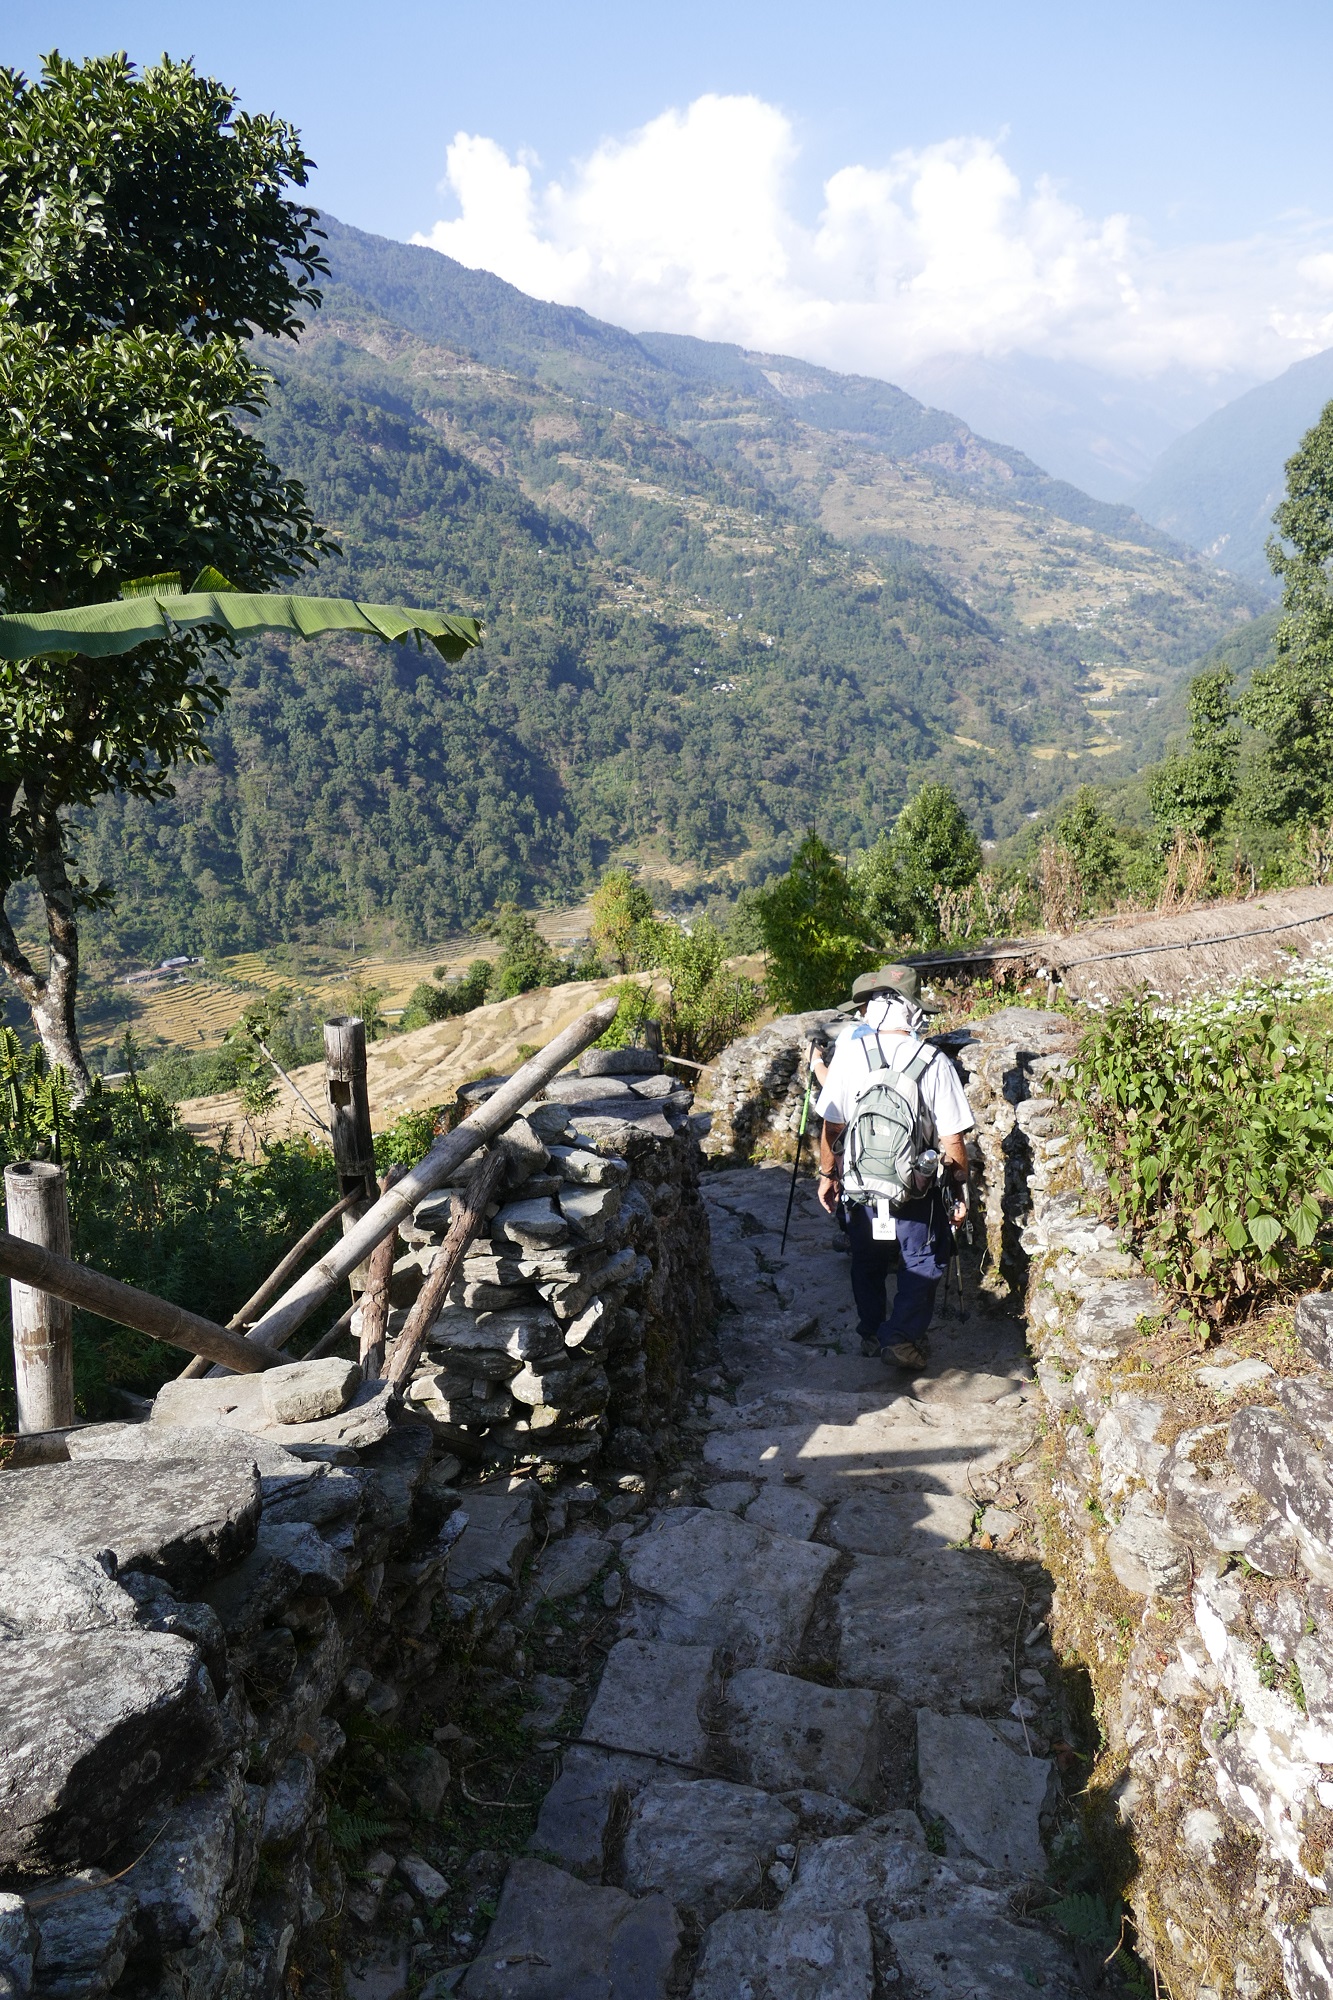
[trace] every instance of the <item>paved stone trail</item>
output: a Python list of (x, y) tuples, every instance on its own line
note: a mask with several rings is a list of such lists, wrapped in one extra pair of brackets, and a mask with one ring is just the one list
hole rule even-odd
[(653, 1510), (624, 1542), (624, 1614), (584, 1727), (545, 1803), (529, 1858), (512, 1863), (495, 1921), (462, 1989), (469, 2000), (639, 2000), (684, 1993), (696, 2000), (866, 2000), (910, 1993), (926, 2000), (1075, 1995), (1085, 1990), (1064, 1945), (1025, 1912), (1046, 1867), (1041, 1827), (1056, 1798), (1042, 1622), (1049, 1600), (1028, 1534), (1023, 1483), (1037, 1418), (1019, 1328), (995, 1312), (937, 1317), (931, 1372), (912, 1383), (858, 1352), (845, 1257), (808, 1181), (801, 1182), (785, 1259), (778, 1252), (788, 1173), (776, 1167), (714, 1173), (705, 1182), (724, 1311), (714, 1392), (692, 1420), (702, 1447), (692, 1502)]

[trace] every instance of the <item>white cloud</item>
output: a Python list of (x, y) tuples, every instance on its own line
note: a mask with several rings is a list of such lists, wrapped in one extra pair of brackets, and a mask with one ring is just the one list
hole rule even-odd
[(543, 180), (534, 159), (510, 157), (489, 138), (459, 133), (447, 152), (447, 184), (459, 212), (415, 240), (504, 277), (523, 289), (634, 328), (692, 333), (889, 377), (940, 354), (1036, 353), (1142, 379), (1179, 367), (1207, 374), (1265, 376), (1333, 341), (1333, 223), (1301, 216), (1249, 241), (1159, 250), (1124, 215), (1090, 218), (1045, 179), (1026, 190), (993, 141), (961, 137), (897, 155), (883, 168), (849, 163), (829, 178), (813, 225), (794, 213), (789, 183), (798, 148), (788, 118), (756, 97), (705, 95), (681, 111), (669, 110), (625, 139), (605, 141), (564, 180)]

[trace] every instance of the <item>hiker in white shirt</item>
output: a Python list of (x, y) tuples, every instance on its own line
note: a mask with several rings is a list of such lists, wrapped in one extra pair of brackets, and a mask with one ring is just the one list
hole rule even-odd
[[(939, 1284), (953, 1251), (952, 1228), (965, 1220), (968, 1161), (963, 1136), (975, 1124), (954, 1065), (941, 1050), (928, 1059), (917, 1080), (923, 1128), (921, 1141), (940, 1155), (940, 1178), (919, 1197), (901, 1202), (886, 1214), (887, 1204), (863, 1198), (844, 1199), (842, 1147), (846, 1130), (855, 1115), (857, 1099), (878, 1063), (902, 1072), (922, 1053), (925, 1016), (916, 999), (893, 989), (870, 1002), (863, 1025), (838, 1040), (815, 1108), (821, 1119), (819, 1202), (831, 1214), (843, 1211), (851, 1247), (851, 1276), (863, 1353), (876, 1355), (918, 1372), (928, 1365), (927, 1337)], [(896, 1260), (900, 1269), (892, 1309), (886, 1313), (888, 1276)]]

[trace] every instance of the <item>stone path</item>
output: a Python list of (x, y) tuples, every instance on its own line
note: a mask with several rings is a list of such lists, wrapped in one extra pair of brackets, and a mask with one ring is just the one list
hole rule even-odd
[(778, 1255), (787, 1172), (761, 1168), (712, 1174), (705, 1182), (723, 1312), (720, 1368), (706, 1374), (691, 1422), (700, 1450), (688, 1503), (664, 1506), (621, 1534), (625, 1597), (599, 1689), (543, 1808), (529, 1858), (512, 1864), (488, 1938), (460, 1988), (469, 2000), (636, 2000), (679, 1993), (697, 2000), (969, 2000), (1041, 1990), (1055, 2000), (1085, 1991), (1065, 1947), (1026, 1910), (1043, 1902), (1044, 1837), (1059, 1799), (1050, 1749), (1062, 1732), (1043, 1624), (1048, 1602), (1025, 1503), (1037, 1408), (1018, 1327), (993, 1311), (937, 1319), (931, 1372), (911, 1383), (858, 1353), (845, 1256), (803, 1181), (785, 1258)]

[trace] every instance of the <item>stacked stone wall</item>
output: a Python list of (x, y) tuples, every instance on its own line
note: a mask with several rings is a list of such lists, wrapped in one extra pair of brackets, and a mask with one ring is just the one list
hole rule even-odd
[(1333, 1989), (1333, 1496), (1324, 1453), (1333, 1411), (1333, 1297), (1302, 1300), (1289, 1332), (1283, 1321), (1237, 1330), (1230, 1347), (1207, 1346), (1182, 1326), (1109, 1222), (1106, 1182), (1068, 1124), (1054, 1087), (1073, 1055), (1073, 1037), (1053, 1025), (1043, 1048), (1017, 1046), (1002, 1078), (1011, 1129), (982, 1131), (993, 1175), (1007, 1169), (1006, 1248), (1011, 1277), (1027, 1283), (1029, 1340), (1047, 1409), (1040, 1459), (1043, 1551), (1056, 1582), (1051, 1628), (1062, 1657), (1088, 1673), (1104, 1746), (1085, 1793), (1089, 1823), (1113, 1882), (1123, 1881), (1142, 1945), (1164, 1990), (1180, 1996), (1275, 1995), (1324, 2000)]

